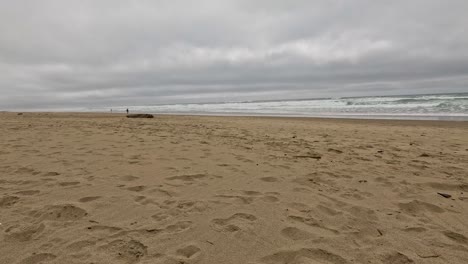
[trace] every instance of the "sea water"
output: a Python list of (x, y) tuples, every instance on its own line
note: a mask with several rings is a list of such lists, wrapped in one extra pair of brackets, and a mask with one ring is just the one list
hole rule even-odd
[(141, 112), (157, 114), (185, 114), (212, 115), (251, 115), (284, 116), (328, 117), (345, 118), (397, 119), (455, 120), (468, 120), (468, 93), (451, 94), (410, 95), (398, 96), (381, 96), (313, 99), (265, 101), (239, 102), (207, 103), (174, 104), (160, 105), (134, 106), (117, 106), (102, 108), (91, 108), (87, 111), (108, 111), (112, 108), (119, 112), (127, 108), (134, 112)]

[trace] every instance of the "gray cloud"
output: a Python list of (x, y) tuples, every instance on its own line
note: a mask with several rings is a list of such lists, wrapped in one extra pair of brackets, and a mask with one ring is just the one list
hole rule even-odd
[(329, 0), (301, 1), (244, 0), (232, 1), (207, 0), (195, 1), (129, 1), (117, 0), (51, 1), (16, 0), (0, 2), (0, 109), (13, 109), (101, 106), (266, 99), (450, 92), (468, 91), (468, 36), (466, 32), (468, 3), (462, 0), (360, 1)]

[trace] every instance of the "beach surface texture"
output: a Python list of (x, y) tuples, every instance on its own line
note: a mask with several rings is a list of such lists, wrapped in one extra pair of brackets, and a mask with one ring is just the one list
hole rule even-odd
[(130, 119), (121, 114), (25, 113), (21, 114), (2, 112), (0, 119), (0, 263), (36, 264), (41, 263), (73, 264), (84, 263), (238, 264), (367, 263), (468, 263), (468, 122), (346, 120), (334, 119), (243, 117), (161, 116), (148, 119)]

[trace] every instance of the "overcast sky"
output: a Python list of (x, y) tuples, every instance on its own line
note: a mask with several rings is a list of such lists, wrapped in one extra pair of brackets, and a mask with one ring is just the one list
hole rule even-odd
[(36, 108), (134, 105), (182, 102), (199, 102), (321, 97), (456, 92), (468, 92), (468, 0), (397, 0), (387, 1), (365, 0), (234, 0), (230, 1), (216, 0), (179, 1), (175, 0), (66, 0), (0, 0), (0, 110)]

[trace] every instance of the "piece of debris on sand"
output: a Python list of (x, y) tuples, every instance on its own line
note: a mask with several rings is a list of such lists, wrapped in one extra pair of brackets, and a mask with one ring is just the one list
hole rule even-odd
[(130, 114), (125, 117), (129, 118), (153, 118), (155, 117), (151, 114)]

